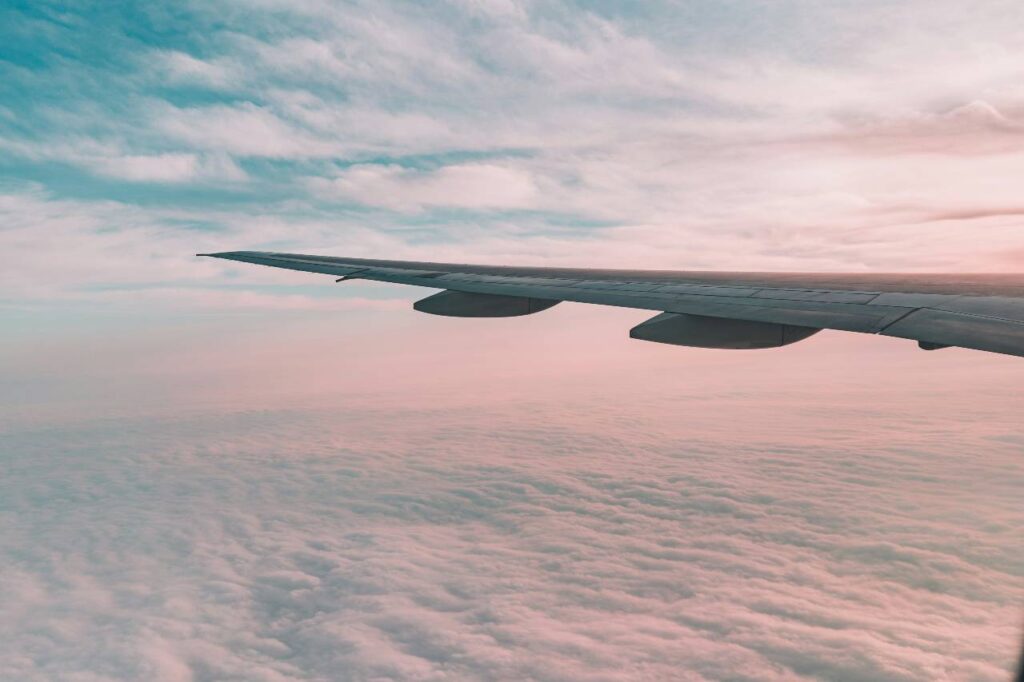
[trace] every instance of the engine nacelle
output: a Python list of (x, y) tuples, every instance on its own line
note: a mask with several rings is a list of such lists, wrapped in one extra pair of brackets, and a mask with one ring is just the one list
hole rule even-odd
[(545, 310), (561, 301), (501, 295), (484, 294), (446, 290), (415, 302), (413, 308), (418, 311), (436, 315), (459, 317), (506, 317), (527, 315)]
[(707, 348), (734, 349), (754, 349), (779, 347), (800, 341), (820, 331), (816, 328), (678, 313), (663, 313), (629, 330), (631, 338), (677, 345)]

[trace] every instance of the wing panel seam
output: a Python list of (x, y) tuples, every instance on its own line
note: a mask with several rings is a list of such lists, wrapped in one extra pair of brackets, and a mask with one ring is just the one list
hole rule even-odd
[(916, 308), (911, 308), (906, 312), (890, 322), (881, 327), (876, 333), (878, 334), (882, 334), (888, 329), (895, 324), (903, 320), (909, 316), (924, 308), (918, 307)]

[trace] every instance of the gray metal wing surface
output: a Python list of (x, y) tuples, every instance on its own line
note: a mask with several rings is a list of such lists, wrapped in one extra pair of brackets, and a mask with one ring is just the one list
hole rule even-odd
[(631, 330), (632, 337), (673, 344), (721, 348), (767, 348), (796, 342), (823, 328), (915, 339), (924, 350), (956, 346), (1024, 357), (1024, 274), (941, 275), (913, 274), (837, 274), (611, 270), (498, 266), (366, 259), (249, 251), (236, 251), (200, 255), (282, 268), (332, 275), (344, 279), (365, 279), (444, 290), (413, 305), (422, 312), (467, 317), (503, 317), (536, 313), (564, 300), (658, 311), (659, 315)]

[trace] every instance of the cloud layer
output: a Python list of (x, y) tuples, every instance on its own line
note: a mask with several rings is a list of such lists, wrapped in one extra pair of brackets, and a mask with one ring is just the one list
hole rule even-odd
[[(415, 339), (322, 326), (323, 343), (297, 343), (252, 323), (222, 347), (116, 346), (84, 367), (69, 363), (51, 377), (30, 368), (5, 370), (23, 400), (4, 422), (1, 557), (6, 568), (0, 610), (0, 676), (19, 679), (296, 680), (572, 679), (1003, 680), (1017, 650), (1023, 592), (1019, 376), (1011, 359), (952, 350), (942, 359), (891, 340), (871, 349), (835, 334), (795, 348), (750, 355), (666, 349), (621, 338), (627, 355), (588, 319), (552, 315), (542, 330), (485, 332), (458, 340), (428, 325)], [(83, 378), (96, 413), (62, 406)], [(29, 410), (34, 395), (46, 412)]]
[[(146, 11), (69, 5), (61, 17), (35, 6), (7, 9), (0, 35), (11, 56), (0, 65), (0, 189), (7, 212), (0, 247), (20, 267), (4, 276), (8, 299), (33, 300), (44, 314), (60, 315), (64, 296), (81, 304), (99, 287), (110, 284), (180, 288), (202, 279), (214, 289), (229, 282), (233, 268), (187, 264), (189, 254), (202, 250), (265, 248), (375, 256), (639, 267), (832, 270), (1003, 270), (1019, 262), (1022, 235), (1017, 179), (1024, 171), (1024, 94), (1020, 87), (1022, 9), (1010, 0), (986, 0), (965, 18), (960, 3), (861, 4), (782, 2), (763, 7), (710, 2), (581, 7), (574, 3), (452, 2), (423, 7), (399, 3), (260, 2), (254, 5), (222, 0)], [(38, 264), (67, 256), (104, 264), (105, 277)], [(123, 235), (117, 259), (108, 258), (111, 232)]]

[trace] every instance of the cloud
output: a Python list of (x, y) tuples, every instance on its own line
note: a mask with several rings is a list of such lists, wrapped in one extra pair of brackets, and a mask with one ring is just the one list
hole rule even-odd
[(288, 123), (268, 109), (251, 104), (237, 106), (217, 105), (208, 107), (179, 109), (166, 106), (156, 113), (158, 127), (174, 139), (192, 144), (204, 150), (217, 151), (244, 156), (258, 156), (276, 158), (315, 156), (330, 156), (338, 153), (337, 146), (316, 138)]
[(101, 174), (136, 182), (187, 182), (202, 179), (211, 179), (237, 181), (246, 179), (244, 171), (228, 157), (223, 155), (202, 155), (179, 153), (168, 153), (155, 155), (137, 155), (95, 158), (84, 162)]
[[(299, 239), (303, 233), (315, 241), (330, 233), (337, 239), (351, 238), (374, 251), (400, 248), (394, 239), (359, 226), (330, 220), (296, 223), (274, 216), (215, 212), (175, 206), (154, 210), (115, 201), (57, 200), (38, 187), (20, 185), (15, 191), (0, 192), (0, 249), (18, 254), (0, 274), (4, 305), (34, 305), (44, 310), (47, 304), (101, 302), (120, 289), (126, 304), (131, 306), (131, 292), (139, 293), (139, 302), (154, 288), (184, 290), (211, 283), (227, 286), (236, 267), (195, 258), (194, 253), (223, 250), (245, 239), (248, 244), (269, 244), (281, 238)], [(265, 282), (285, 288), (276, 292), (286, 297), (288, 286), (329, 284), (327, 277), (320, 280), (282, 271), (267, 269), (252, 274)], [(149, 304), (168, 304), (181, 308), (182, 300), (169, 297), (160, 300), (149, 298)], [(273, 296), (253, 296), (247, 306), (254, 301), (273, 301)], [(49, 236), (47, 242), (37, 239), (41, 229)], [(202, 298), (185, 299), (203, 306)]]
[(163, 154), (154, 156), (127, 156), (100, 160), (96, 165), (98, 170), (104, 174), (135, 181), (169, 181), (173, 182), (191, 179), (197, 174), (197, 157), (192, 154)]
[[(526, 252), (554, 262), (593, 253), (601, 265), (823, 270), (908, 269), (991, 270), (1005, 265), (990, 254), (1020, 247), (1011, 178), (1020, 173), (1019, 118), (1024, 97), (1015, 78), (1020, 52), (1014, 4), (992, 0), (988, 10), (964, 20), (958, 7), (946, 1), (907, 11), (781, 5), (774, 10), (681, 12), (656, 4), (633, 16), (606, 9), (495, 3), (453, 3), (432, 11), (377, 3), (340, 8), (323, 2), (259, 3), (228, 34), (211, 17), (237, 10), (231, 2), (197, 14), (187, 42), (141, 46), (126, 63), (133, 77), (113, 80), (89, 60), (63, 62), (32, 88), (59, 83), (101, 84), (116, 96), (33, 98), (48, 105), (15, 113), (36, 126), (34, 135), (5, 128), (0, 145), (28, 165), (63, 161), (124, 182), (204, 187), (181, 205), (191, 220), (214, 223), (246, 244), (273, 243), (274, 248), (373, 253), (374, 244), (431, 259), (454, 241), (471, 260)], [(946, 215), (963, 217), (985, 240), (965, 238), (963, 229), (920, 225)], [(278, 218), (274, 235), (261, 228), (268, 213)], [(967, 46), (954, 60), (946, 48), (950, 41)], [(105, 186), (82, 191), (94, 197), (114, 192)], [(161, 222), (159, 206), (141, 223)], [(348, 238), (361, 221), (360, 242)], [(658, 248), (629, 243), (641, 237)], [(239, 196), (240, 179), (252, 186)]]
[(965, 155), (984, 156), (998, 156), (1017, 155), (1024, 147), (1024, 125), (1016, 112), (1006, 115), (987, 101), (976, 100), (941, 112), (926, 112), (889, 118), (862, 116), (846, 121), (846, 126), (830, 138), (847, 149), (866, 157), (873, 156), (887, 158), (902, 154), (924, 154), (947, 158)]
[(278, 291), (270, 293), (216, 289), (162, 287), (142, 290), (91, 292), (64, 297), (66, 301), (83, 300), (95, 304), (132, 309), (141, 304), (155, 306), (165, 310), (187, 310), (194, 311), (213, 310), (240, 313), (251, 310), (268, 311), (308, 311), (331, 312), (362, 310), (389, 311), (410, 309), (410, 304), (407, 298), (393, 299), (369, 298), (336, 293), (331, 297), (315, 297)]
[(232, 68), (224, 64), (202, 60), (184, 52), (176, 51), (163, 52), (162, 65), (172, 79), (186, 83), (192, 83), (219, 88), (230, 88), (235, 75)]
[(315, 188), (358, 203), (395, 209), (401, 211), (433, 206), (479, 209), (526, 209), (535, 207), (539, 191), (529, 174), (520, 169), (495, 164), (477, 163), (444, 166), (436, 170), (422, 171), (402, 168), (397, 166), (357, 165), (341, 171), (332, 180), (312, 179)]
[[(445, 341), (468, 367), (459, 373), (419, 346), (432, 343), (429, 330), (404, 355), (325, 330), (323, 346), (281, 344), (280, 332), (253, 325), (219, 348), (166, 341), (177, 348), (111, 375), (95, 419), (23, 419), (2, 435), (10, 466), (0, 490), (12, 520), (0, 543), (8, 592), (0, 604), (0, 675), (22, 679), (82, 676), (247, 679), (635, 679), (1005, 679), (1020, 640), (1020, 473), (1014, 376), (1006, 359), (957, 353), (940, 360), (894, 342), (885, 354), (857, 353), (828, 338), (797, 353), (780, 349), (758, 359), (759, 374), (745, 357), (633, 344), (636, 355), (566, 373), (547, 361), (537, 338), (510, 355), (497, 344), (474, 359), (478, 338)], [(566, 349), (600, 353), (591, 328), (550, 320)], [(309, 366), (334, 382), (334, 391), (323, 395)], [(103, 368), (72, 365), (61, 381)], [(528, 374), (539, 361), (547, 382)], [(170, 362), (181, 371), (154, 372)]]

